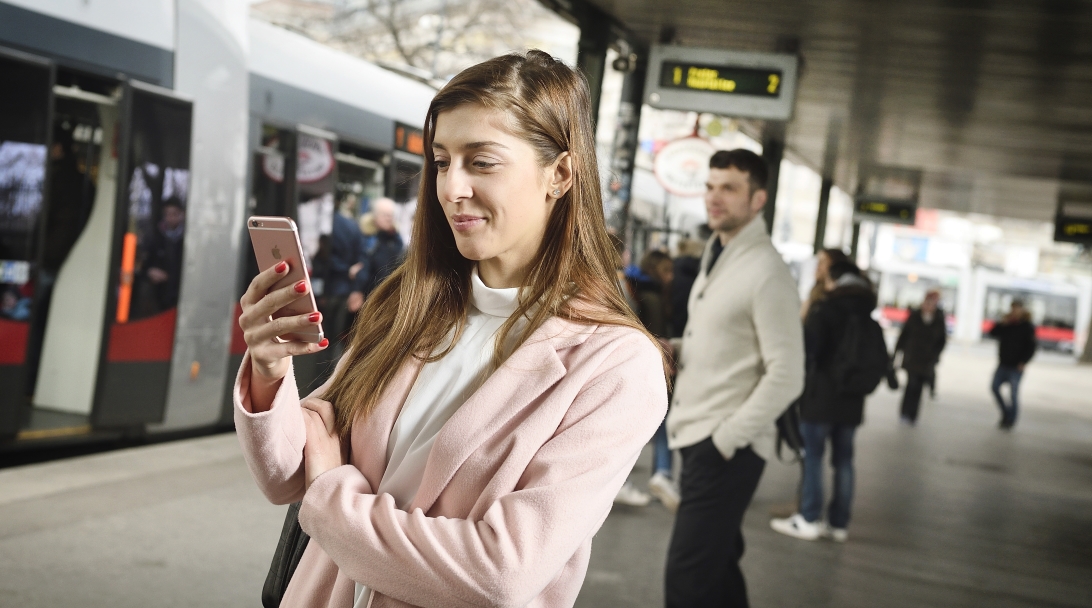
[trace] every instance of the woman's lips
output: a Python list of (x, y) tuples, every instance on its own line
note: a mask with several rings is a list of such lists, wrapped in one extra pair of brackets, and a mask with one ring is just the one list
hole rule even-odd
[(485, 223), (485, 219), (481, 217), (461, 214), (458, 214), (451, 217), (452, 222), (455, 229), (463, 232), (471, 230)]

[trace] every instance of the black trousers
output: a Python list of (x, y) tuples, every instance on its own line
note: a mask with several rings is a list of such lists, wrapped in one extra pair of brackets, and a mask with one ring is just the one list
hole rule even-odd
[(680, 482), (681, 501), (676, 517), (668, 554), (665, 576), (665, 601), (667, 608), (746, 608), (748, 604), (745, 582), (738, 563), (744, 553), (744, 542), (741, 530), (743, 516), (754, 495), (766, 462), (748, 446), (737, 451), (729, 461), (724, 459), (709, 437), (700, 443), (681, 449), (683, 464)]
[(928, 382), (929, 377), (911, 372), (907, 372), (907, 382), (901, 405), (901, 409), (900, 413), (901, 417), (915, 423), (918, 416), (923, 389), (924, 385)]

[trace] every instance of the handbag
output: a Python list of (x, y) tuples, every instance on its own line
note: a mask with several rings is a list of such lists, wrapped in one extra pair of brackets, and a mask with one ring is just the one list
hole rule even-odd
[(301, 503), (297, 502), (289, 506), (277, 547), (272, 560), (262, 591), (262, 604), (264, 608), (278, 608), (293, 574), (297, 567), (309, 541), (309, 537), (301, 528), (298, 518)]

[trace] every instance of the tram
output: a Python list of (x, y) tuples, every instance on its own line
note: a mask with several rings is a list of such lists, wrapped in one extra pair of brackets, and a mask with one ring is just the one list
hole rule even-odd
[[(0, 451), (226, 428), (231, 426), (230, 389), (244, 349), (237, 327), (238, 298), (256, 272), (244, 222), (251, 213), (295, 216), (308, 243), (329, 232), (336, 204), (351, 194), (358, 214), (377, 196), (389, 196), (399, 202), (414, 201), (422, 157), (420, 127), (435, 89), (272, 26), (247, 19), (247, 1), (179, 0), (145, 3), (105, 0), (77, 5), (64, 0), (0, 0), (0, 271)], [(320, 372), (301, 364), (304, 381)]]

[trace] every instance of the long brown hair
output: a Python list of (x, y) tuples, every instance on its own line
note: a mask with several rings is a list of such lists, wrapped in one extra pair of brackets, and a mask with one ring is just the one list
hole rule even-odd
[[(358, 314), (347, 355), (324, 398), (334, 403), (339, 431), (346, 435), (356, 419), (368, 416), (384, 390), (411, 356), (430, 363), (446, 355), (465, 327), (474, 263), (461, 255), (437, 195), (435, 161), (432, 149), (438, 115), (463, 105), (476, 104), (506, 113), (512, 132), (533, 147), (543, 168), (567, 151), (571, 154), (573, 175), (571, 188), (554, 204), (535, 260), (526, 272), (517, 309), (498, 331), (493, 362), (494, 369), (552, 315), (578, 323), (626, 326), (638, 330), (654, 341), (629, 309), (615, 281), (616, 255), (605, 228), (587, 84), (582, 75), (540, 50), (497, 57), (464, 70), (440, 90), (430, 105), (424, 127), (424, 161), (412, 242), (406, 261), (376, 288)], [(520, 318), (529, 320), (513, 341), (507, 340)]]

